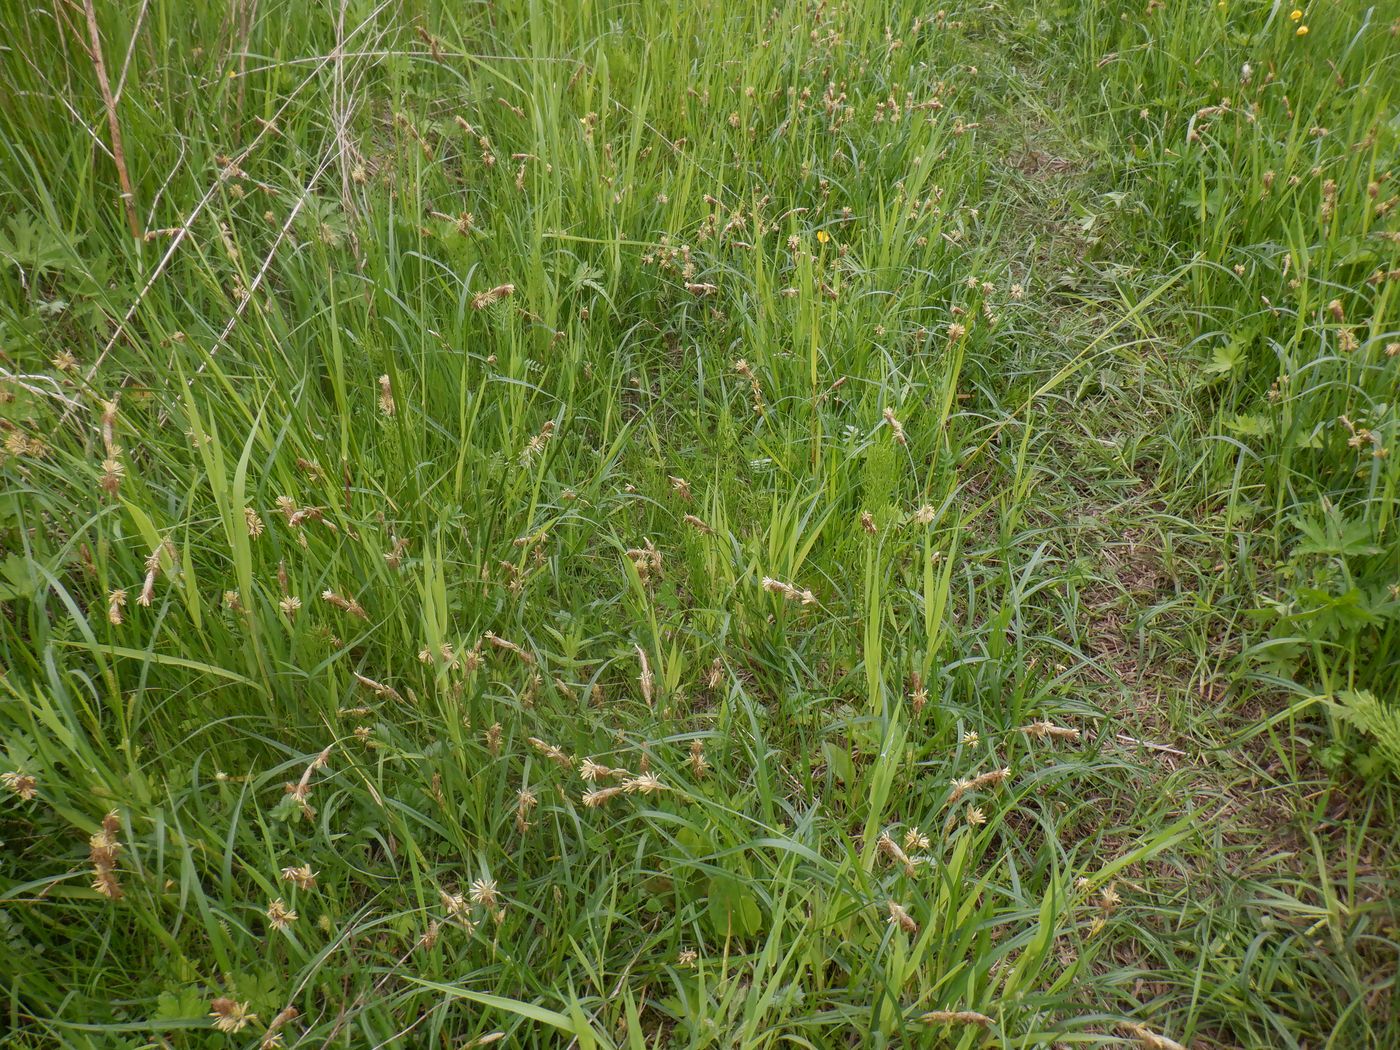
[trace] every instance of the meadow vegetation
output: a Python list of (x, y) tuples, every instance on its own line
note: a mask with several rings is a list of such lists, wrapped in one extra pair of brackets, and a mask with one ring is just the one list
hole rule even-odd
[(1400, 0), (1132, 0), (672, 2), (157, 0), (0, 2), (0, 1040), (12, 1047), (1288, 1047), (1397, 1047), (1400, 719), (1400, 408)]

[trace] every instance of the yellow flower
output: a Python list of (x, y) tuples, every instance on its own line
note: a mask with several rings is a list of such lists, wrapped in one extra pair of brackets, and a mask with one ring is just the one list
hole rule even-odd
[(819, 230), (816, 234), (816, 238), (819, 243), (826, 244), (830, 239), (829, 234), (823, 230)]
[(1292, 21), (1297, 22), (1301, 20), (1303, 16), (1303, 12), (1299, 9), (1294, 9), (1289, 16)]
[(1302, 37), (1307, 35), (1309, 31), (1309, 27), (1306, 25), (1301, 25), (1297, 28), (1295, 36)]

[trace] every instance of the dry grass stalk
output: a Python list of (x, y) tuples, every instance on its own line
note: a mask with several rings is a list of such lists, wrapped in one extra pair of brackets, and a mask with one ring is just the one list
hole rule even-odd
[(89, 53), (104, 103), (112, 146), (112, 154), (121, 192), (121, 197), (132, 237), (138, 239), (142, 237), (141, 226), (137, 213), (134, 192), (126, 164), (124, 147), (116, 109), (116, 101), (111, 88), (103, 55), (95, 7), (93, 0), (84, 0), (84, 8), (90, 40)]
[(940, 1010), (927, 1011), (919, 1017), (920, 1021), (929, 1024), (961, 1024), (988, 1027), (994, 1023), (992, 1018), (979, 1012), (967, 1010), (960, 1011)]
[(1186, 1050), (1185, 1046), (1165, 1036), (1156, 1033), (1138, 1023), (1125, 1021), (1120, 1023), (1120, 1028), (1134, 1038), (1143, 1050)]

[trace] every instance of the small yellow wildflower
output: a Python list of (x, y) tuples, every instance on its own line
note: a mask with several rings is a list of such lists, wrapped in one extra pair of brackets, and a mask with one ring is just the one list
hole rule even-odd
[(816, 234), (816, 238), (819, 243), (825, 244), (830, 240), (830, 236), (825, 230), (819, 230)]
[(1307, 36), (1310, 28), (1306, 25), (1300, 25), (1297, 29), (1295, 35), (1299, 37)]
[(1302, 10), (1298, 9), (1294, 9), (1289, 16), (1292, 21), (1297, 22), (1301, 20), (1303, 16)]

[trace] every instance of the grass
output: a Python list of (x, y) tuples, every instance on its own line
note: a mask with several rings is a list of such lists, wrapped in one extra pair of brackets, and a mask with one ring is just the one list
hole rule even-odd
[(0, 915), (6, 1046), (904, 1046), (1384, 1047), (1396, 1045), (1400, 547), (1395, 538), (1400, 252), (1395, 101), (1400, 3), (1187, 2), (1127, 7), (1062, 0), (982, 5), (394, 3), (7, 5), (0, 55), (0, 476)]

